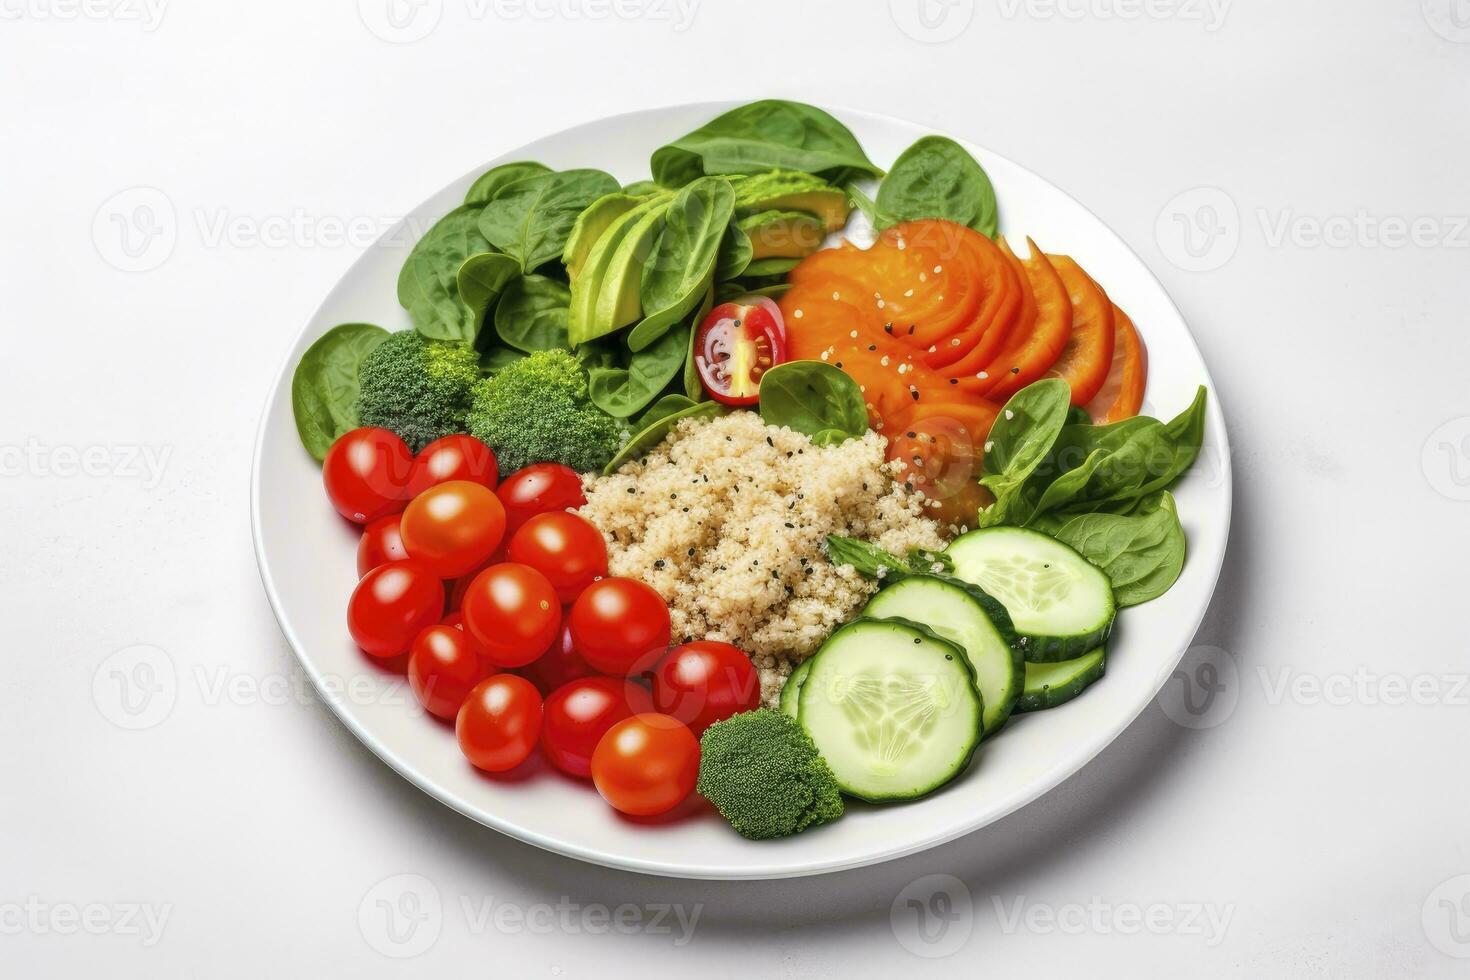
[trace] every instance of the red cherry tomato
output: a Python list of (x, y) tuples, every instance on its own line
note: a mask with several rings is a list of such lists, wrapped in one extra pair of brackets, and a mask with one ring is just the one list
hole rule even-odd
[(422, 630), (437, 623), (443, 614), (444, 590), (442, 581), (422, 564), (411, 559), (383, 565), (371, 570), (360, 580), (349, 601), (347, 615), (349, 632), (356, 643), (365, 653), (378, 658), (394, 657), (407, 651), (415, 638)]
[(751, 661), (738, 647), (718, 641), (696, 641), (677, 646), (660, 662), (653, 676), (653, 698), (657, 710), (683, 721), (698, 736), (712, 723), (760, 706), (760, 681)]
[(760, 379), (765, 372), (786, 359), (786, 336), (783, 317), (778, 306), (767, 297), (751, 296), (739, 301), (722, 304), (711, 311), (700, 325), (693, 344), (694, 361), (704, 389), (716, 400), (726, 404), (742, 406), (757, 404)]
[(327, 494), (335, 509), (348, 520), (362, 524), (404, 509), (414, 459), (406, 443), (391, 430), (374, 427), (362, 427), (348, 432), (337, 439), (329, 449), (323, 462), (323, 479)]
[(671, 624), (668, 608), (661, 596), (649, 585), (629, 578), (611, 577), (596, 581), (586, 588), (572, 606), (569, 617), (573, 644), (590, 666), (604, 673), (623, 676), (629, 676), (651, 668), (665, 652), (671, 637)]
[(546, 575), (564, 603), (573, 602), (581, 592), (597, 578), (606, 575), (608, 570), (608, 556), (605, 542), (600, 531), (587, 520), (575, 514), (563, 511), (541, 513), (530, 518), (511, 537), (507, 553), (510, 560), (531, 566)]
[(492, 490), (496, 488), (498, 480), (497, 461), (493, 450), (477, 438), (464, 434), (453, 434), (430, 443), (415, 457), (410, 485), (415, 496), (432, 486), (455, 480), (465, 480), (481, 484)]
[(452, 578), (468, 573), (488, 560), (500, 544), (504, 534), (505, 520), (504, 510), (495, 494), (482, 484), (465, 481), (452, 481), (431, 487), (412, 500), (403, 514), (400, 527), (403, 543), (410, 556), (422, 562), (442, 578)]
[(666, 812), (684, 800), (694, 788), (698, 774), (700, 751), (698, 740), (686, 725), (666, 714), (639, 714), (614, 724), (599, 742), (592, 756), (591, 775), (597, 790), (611, 806), (623, 813), (638, 816), (650, 816)]
[(389, 562), (403, 560), (410, 557), (403, 545), (400, 530), (401, 514), (391, 514), (372, 521), (365, 528), (358, 547), (357, 567), (360, 578), (372, 569)]
[(566, 615), (564, 614), (561, 628), (557, 637), (543, 654), (535, 660), (521, 668), (520, 673), (535, 684), (543, 694), (548, 694), (570, 682), (594, 674), (592, 669), (575, 649)]
[(564, 772), (579, 777), (589, 777), (593, 753), (602, 737), (614, 724), (635, 714), (653, 712), (653, 703), (647, 690), (635, 683), (617, 678), (597, 676), (575, 680), (556, 689), (545, 699), (542, 747), (549, 761)]
[(537, 463), (525, 467), (508, 476), (499, 486), (497, 493), (506, 511), (508, 530), (511, 534), (531, 517), (540, 513), (579, 508), (585, 504), (580, 475), (568, 466), (556, 463)]
[(561, 625), (562, 610), (552, 585), (541, 573), (527, 566), (514, 563), (501, 563), (479, 573), (467, 588), (462, 606), (465, 627), (494, 665), (504, 668), (523, 666), (538, 658), (556, 638)]
[(462, 629), (446, 623), (425, 628), (414, 640), (410, 652), (407, 673), (412, 690), (420, 703), (430, 713), (443, 719), (453, 719), (472, 688), (487, 676), (489, 671), (473, 641)]
[(497, 674), (482, 681), (473, 688), (459, 709), (456, 719), (456, 734), (461, 751), (474, 766), (486, 771), (501, 772), (514, 768), (526, 759), (534, 749), (541, 731), (543, 713), (541, 697), (529, 681), (511, 674)]

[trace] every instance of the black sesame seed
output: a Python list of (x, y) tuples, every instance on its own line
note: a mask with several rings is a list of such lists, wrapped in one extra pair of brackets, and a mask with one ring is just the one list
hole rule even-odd
[(636, 494), (637, 490), (633, 487), (627, 488), (627, 493), (632, 494)]
[(1014, 367), (1010, 369), (1013, 375), (1020, 373), (1020, 367)]
[(653, 566), (657, 569), (661, 569), (665, 566), (665, 562), (663, 559), (659, 559), (654, 561)]
[(911, 389), (911, 395), (914, 401), (918, 401), (920, 398), (920, 392), (916, 389)]
[(911, 430), (906, 433), (906, 436), (911, 439), (916, 438), (916, 432)]
[(774, 447), (773, 438), (767, 435), (766, 440), (768, 446)]
[(908, 330), (908, 333), (911, 337), (915, 332), (915, 325), (911, 325)]
[(687, 551), (687, 555), (691, 557), (695, 555), (696, 551), (695, 547), (690, 547)]
[(791, 522), (785, 522), (784, 525), (787, 529), (795, 529), (795, 524)]
[(867, 349), (871, 352), (878, 350), (876, 344), (870, 344)]
[(922, 643), (922, 639), (919, 637), (915, 637), (913, 641), (915, 645), (919, 645)]
[(885, 323), (884, 329), (890, 336), (893, 332), (894, 328), (893, 322)]
[(948, 382), (952, 385), (958, 385), (958, 378), (950, 378)]
[(840, 370), (843, 366), (842, 362), (838, 361), (835, 365)]

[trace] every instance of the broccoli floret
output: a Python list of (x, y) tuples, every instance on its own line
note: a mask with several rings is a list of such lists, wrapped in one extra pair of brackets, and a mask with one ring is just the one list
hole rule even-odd
[(468, 418), (469, 433), (493, 447), (503, 476), (532, 463), (553, 461), (583, 472), (601, 469), (619, 449), (625, 434), (621, 424), (589, 401), (586, 373), (573, 355), (564, 350), (539, 351), (507, 365), (477, 385)]
[(473, 387), (480, 378), (477, 355), (468, 345), (428, 339), (411, 329), (393, 333), (363, 359), (359, 368), (359, 420), (361, 425), (386, 427), (399, 435), (415, 454), (430, 442), (447, 435), (466, 432), (466, 415), (470, 407)]
[(697, 791), (711, 802), (739, 833), (750, 839), (766, 839), (790, 835), (841, 816), (845, 809), (834, 776), (807, 733), (790, 717), (778, 711), (764, 708), (739, 714), (709, 726), (701, 737), (701, 755)]

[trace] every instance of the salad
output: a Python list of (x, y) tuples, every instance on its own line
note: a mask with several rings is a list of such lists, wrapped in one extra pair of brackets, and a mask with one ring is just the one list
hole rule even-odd
[(840, 121), (814, 106), (769, 99), (736, 108), (651, 153), (648, 177), (626, 184), (599, 169), (556, 170), (529, 160), (493, 167), (411, 249), (397, 277), (397, 297), (412, 327), (393, 332), (365, 322), (337, 325), (306, 349), (292, 379), (293, 410), (304, 449), (321, 463), (328, 502), (359, 530), (358, 583), (346, 602), (346, 632), (367, 658), (405, 673), (424, 714), (450, 723), (466, 764), (494, 773), (517, 769), (533, 758), (590, 784), (617, 811), (641, 817), (669, 813), (697, 794), (752, 840), (787, 836), (838, 819), (851, 799), (886, 804), (920, 798), (959, 778), (1014, 714), (1057, 708), (1102, 680), (1118, 611), (1167, 593), (1185, 564), (1186, 538), (1170, 489), (1196, 461), (1204, 438), (1205, 389), (1167, 421), (1141, 415), (1149, 366), (1139, 330), (1075, 258), (1000, 237), (998, 196), (980, 163), (952, 139), (926, 135), (882, 171)]

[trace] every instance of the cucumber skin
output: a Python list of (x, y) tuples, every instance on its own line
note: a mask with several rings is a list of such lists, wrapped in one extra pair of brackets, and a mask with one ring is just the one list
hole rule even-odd
[[(963, 756), (943, 779), (929, 787), (915, 792), (884, 795), (869, 795), (853, 790), (838, 780), (839, 788), (844, 795), (878, 804), (916, 800), (928, 796), (952, 782), (967, 770), (982, 740), (982, 736), (977, 726), (976, 736)], [(843, 625), (833, 632), (813, 656), (807, 661), (813, 664), (815, 670), (815, 660), (821, 656), (828, 643), (845, 631), (861, 625), (896, 623), (924, 634), (927, 639), (953, 650), (969, 676), (970, 692), (975, 693), (975, 674), (967, 656), (958, 646), (934, 634), (932, 630), (922, 624), (898, 617), (879, 619), (860, 617)], [(977, 693), (977, 716), (984, 712)], [(816, 743), (816, 737), (802, 723), (802, 727)]]
[[(924, 574), (907, 575), (883, 589), (879, 593), (910, 579), (932, 579), (957, 586), (962, 589), (978, 602), (996, 630), (1011, 651), (1013, 667), (1022, 683), (1016, 685), (1016, 692), (1002, 708), (1001, 717), (992, 727), (981, 730), (981, 738), (987, 738), (1002, 728), (1006, 720), (1016, 709), (1024, 684), (1024, 660), (1021, 640), (1004, 605), (980, 587), (951, 576)], [(975, 674), (973, 663), (969, 664), (972, 678)], [(987, 706), (982, 698), (982, 716)], [(899, 617), (884, 617), (892, 620)]]
[(779, 701), (779, 709), (793, 719), (799, 719), (799, 692), (815, 658), (815, 653), (793, 669), (782, 688)]
[(1094, 667), (1064, 684), (1045, 687), (1036, 692), (1024, 692), (1018, 702), (1015, 711), (1019, 713), (1033, 712), (1053, 708), (1072, 700), (1105, 675), (1106, 655), (1104, 655)]

